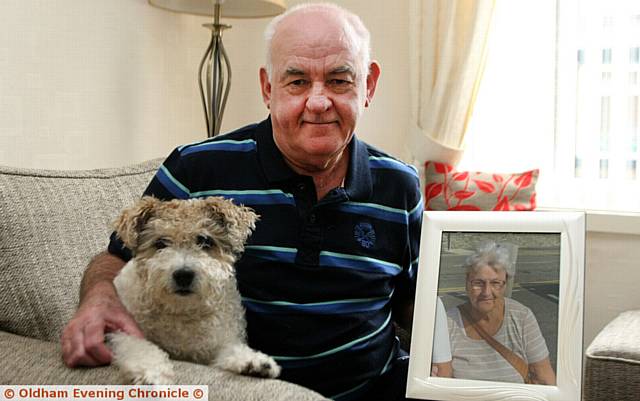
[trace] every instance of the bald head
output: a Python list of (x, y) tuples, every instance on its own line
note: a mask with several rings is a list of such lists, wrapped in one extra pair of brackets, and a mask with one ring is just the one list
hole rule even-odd
[[(264, 34), (267, 51), (265, 68), (270, 79), (273, 73), (273, 60), (274, 48), (278, 47), (282, 38), (288, 38), (305, 35), (307, 39), (315, 39), (320, 42), (329, 35), (337, 34), (346, 47), (356, 55), (358, 62), (356, 67), (358, 76), (363, 79), (367, 74), (370, 61), (370, 34), (358, 16), (336, 5), (329, 3), (305, 3), (294, 7), (273, 19), (267, 27)], [(324, 19), (322, 24), (316, 23)]]

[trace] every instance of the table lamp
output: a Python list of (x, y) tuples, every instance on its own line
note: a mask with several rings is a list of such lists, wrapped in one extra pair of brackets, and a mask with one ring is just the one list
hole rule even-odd
[(213, 23), (202, 24), (211, 31), (211, 38), (210, 43), (200, 63), (198, 73), (198, 80), (207, 129), (207, 137), (213, 137), (219, 133), (226, 103), (231, 83), (231, 67), (228, 56), (222, 42), (222, 31), (232, 26), (219, 23), (221, 17), (236, 18), (256, 18), (274, 16), (281, 13), (287, 8), (284, 0), (148, 0), (151, 5), (174, 12), (213, 17)]

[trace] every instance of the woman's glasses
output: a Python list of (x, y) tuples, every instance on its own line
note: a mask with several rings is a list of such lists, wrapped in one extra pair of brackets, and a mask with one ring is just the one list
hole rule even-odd
[(485, 286), (489, 286), (493, 289), (495, 290), (499, 290), (503, 288), (506, 283), (506, 281), (502, 280), (484, 280), (474, 279), (469, 282), (471, 288), (475, 290), (482, 290)]

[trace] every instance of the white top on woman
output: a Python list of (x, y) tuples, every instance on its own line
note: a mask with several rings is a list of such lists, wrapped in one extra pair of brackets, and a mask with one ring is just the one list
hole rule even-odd
[[(523, 377), (508, 362), (483, 339), (471, 339), (466, 334), (463, 322), (458, 307), (453, 307), (447, 312), (452, 355), (453, 375), (456, 378), (523, 383)], [(493, 337), (529, 364), (540, 361), (549, 356), (548, 349), (533, 312), (528, 308), (515, 300), (504, 297), (505, 307), (503, 324)]]

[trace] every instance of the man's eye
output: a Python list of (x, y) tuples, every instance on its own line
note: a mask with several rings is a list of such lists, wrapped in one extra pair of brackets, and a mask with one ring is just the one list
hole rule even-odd
[(167, 247), (171, 244), (170, 243), (167, 239), (162, 238), (157, 240), (154, 243), (154, 247), (159, 250)]
[(296, 86), (303, 86), (305, 85), (307, 81), (302, 79), (298, 79), (290, 82), (289, 85)]
[(213, 247), (214, 243), (213, 238), (209, 236), (205, 235), (198, 235), (197, 239), (196, 240), (197, 243), (200, 248), (205, 249), (210, 249)]
[(350, 84), (351, 82), (347, 80), (339, 79), (333, 79), (329, 81), (330, 84), (334, 86), (344, 86)]

